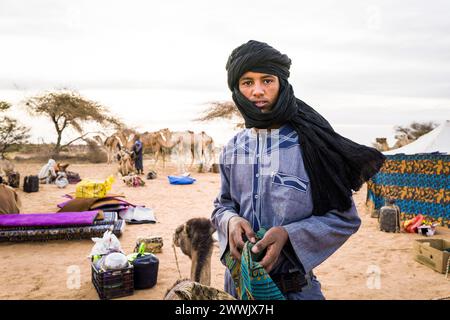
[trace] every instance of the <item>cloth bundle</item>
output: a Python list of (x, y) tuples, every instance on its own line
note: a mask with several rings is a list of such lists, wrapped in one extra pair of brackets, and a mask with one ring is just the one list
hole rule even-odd
[(134, 252), (138, 252), (142, 245), (144, 246), (143, 249), (145, 253), (153, 253), (153, 254), (162, 252), (163, 242), (163, 238), (159, 236), (151, 236), (153, 237), (144, 238), (146, 237), (141, 237), (137, 238), (135, 247)]
[(192, 184), (197, 180), (193, 178), (188, 176), (168, 176), (169, 183), (175, 185), (183, 185)]
[[(230, 271), (238, 296), (240, 300), (284, 300), (286, 299), (270, 276), (258, 262), (253, 258), (251, 250), (253, 244), (248, 241), (244, 245), (241, 261), (233, 259), (229, 250), (225, 254), (225, 260), (227, 267)], [(256, 239), (259, 240), (263, 238), (265, 231), (262, 227), (256, 234)]]
[(137, 175), (130, 175), (123, 177), (123, 181), (125, 182), (127, 186), (132, 187), (140, 187), (145, 185), (145, 181)]
[(91, 210), (99, 210), (118, 213), (131, 207), (137, 206), (123, 199), (123, 196), (119, 195), (107, 195), (102, 198), (74, 198), (68, 194), (64, 196), (69, 199), (57, 205), (60, 208), (59, 212), (64, 212), (73, 211), (75, 212)]

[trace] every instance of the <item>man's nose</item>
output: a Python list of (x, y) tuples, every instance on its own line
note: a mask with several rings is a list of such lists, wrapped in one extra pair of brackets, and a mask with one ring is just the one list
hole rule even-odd
[(255, 96), (260, 96), (264, 95), (264, 90), (261, 84), (260, 83), (256, 83), (254, 87), (253, 94)]

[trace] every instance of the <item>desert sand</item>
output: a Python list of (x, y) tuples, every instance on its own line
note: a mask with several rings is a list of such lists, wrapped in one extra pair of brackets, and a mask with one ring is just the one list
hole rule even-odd
[[(353, 196), (362, 220), (361, 228), (334, 254), (314, 271), (321, 282), (323, 291), (327, 299), (432, 299), (450, 295), (450, 282), (444, 276), (413, 260), (413, 240), (425, 237), (415, 234), (379, 232), (377, 220), (371, 217), (365, 206), (366, 189), (362, 189)], [(88, 256), (94, 243), (88, 239), (84, 240), (14, 243), (0, 243), (0, 299), (100, 299), (91, 281), (91, 271)], [(124, 193), (130, 202), (152, 208), (157, 220), (157, 224), (126, 225), (124, 234), (119, 238), (123, 249), (127, 254), (133, 251), (136, 237), (158, 235), (163, 237), (164, 243), (163, 252), (157, 255), (160, 263), (157, 286), (146, 290), (136, 290), (134, 295), (119, 299), (162, 299), (167, 289), (179, 278), (172, 246), (172, 235), (177, 226), (194, 217), (210, 217), (213, 207), (213, 201), (219, 189), (220, 175), (211, 173), (192, 173), (197, 180), (193, 185), (181, 186), (169, 185), (166, 175), (176, 173), (171, 166), (164, 168), (158, 167), (158, 179), (146, 181), (145, 187), (129, 188), (119, 179), (113, 186), (112, 193)], [(70, 185), (63, 190), (54, 185), (41, 185), (38, 193), (27, 194), (19, 190), (23, 205), (22, 213), (55, 212), (57, 203), (61, 202), (63, 194), (75, 191), (75, 185)], [(72, 164), (68, 170), (79, 172), (82, 178), (103, 179), (116, 172), (116, 164)], [(224, 267), (219, 261), (217, 245), (215, 246), (212, 259), (212, 286), (223, 288)], [(177, 247), (177, 253), (182, 277), (189, 277), (190, 261)], [(37, 173), (42, 164), (21, 164), (15, 165), (22, 176)], [(80, 270), (80, 288), (67, 287), (67, 283), (71, 270)], [(450, 239), (450, 229), (440, 229), (434, 237)], [(377, 281), (371, 270), (378, 272), (380, 276)], [(148, 170), (149, 164), (146, 160), (143, 167)]]

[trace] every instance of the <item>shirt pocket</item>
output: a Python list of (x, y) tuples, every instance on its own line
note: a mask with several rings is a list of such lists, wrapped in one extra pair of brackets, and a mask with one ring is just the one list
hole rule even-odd
[(284, 224), (300, 220), (310, 215), (312, 208), (312, 202), (310, 192), (310, 183), (307, 179), (278, 171), (278, 172), (271, 172), (271, 204), (273, 212), (280, 218)]

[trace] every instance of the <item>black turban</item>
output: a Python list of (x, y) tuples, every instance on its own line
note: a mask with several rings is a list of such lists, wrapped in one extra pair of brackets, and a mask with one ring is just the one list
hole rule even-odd
[[(354, 142), (336, 133), (326, 119), (304, 102), (295, 97), (292, 87), (288, 81), (291, 61), (287, 55), (281, 53), (267, 44), (252, 40), (234, 49), (227, 62), (226, 67), (228, 74), (228, 85), (233, 94), (233, 100), (244, 118), (246, 127), (268, 128), (276, 124), (290, 123), (298, 134), (305, 168), (309, 177), (314, 209), (313, 215), (323, 215), (332, 210), (345, 211), (351, 208), (352, 202), (352, 190), (358, 191), (362, 184), (378, 172), (385, 160), (385, 156), (377, 150)], [(248, 71), (266, 73), (279, 77), (280, 87), (278, 99), (270, 112), (263, 113), (239, 91), (239, 78)]]

